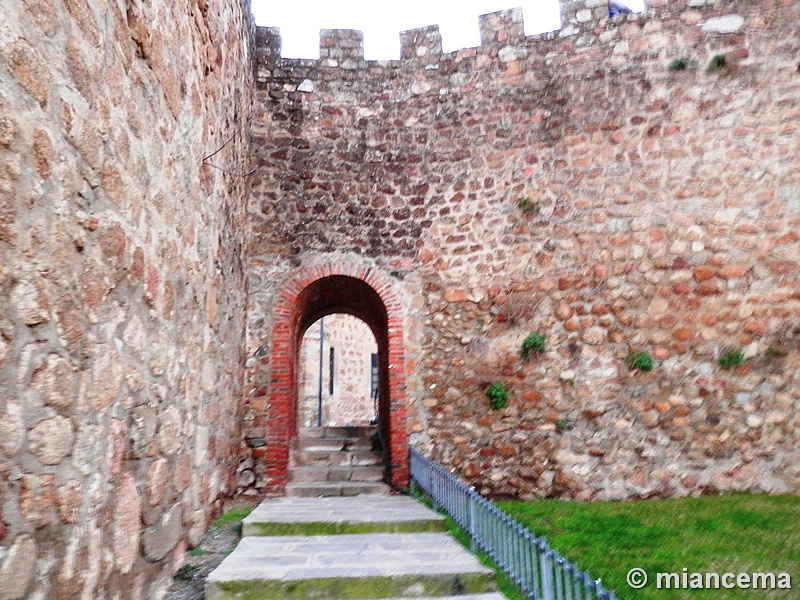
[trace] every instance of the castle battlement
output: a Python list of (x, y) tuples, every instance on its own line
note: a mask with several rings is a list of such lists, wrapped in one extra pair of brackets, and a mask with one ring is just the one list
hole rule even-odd
[[(399, 32), (401, 44), (399, 61), (419, 61), (431, 63), (464, 53), (489, 54), (496, 47), (522, 48), (557, 40), (569, 40), (574, 47), (581, 48), (602, 44), (614, 39), (614, 31), (632, 22), (643, 27), (648, 23), (680, 18), (684, 23), (698, 24), (707, 32), (723, 35), (738, 33), (743, 22), (736, 13), (752, 10), (747, 4), (718, 0), (648, 0), (644, 12), (619, 15), (610, 18), (608, 0), (560, 0), (561, 29), (533, 35), (525, 35), (523, 8), (516, 7), (478, 16), (481, 46), (444, 53), (442, 49), (442, 37), (438, 24)], [(257, 64), (268, 65), (278, 60), (288, 60), (297, 65), (354, 68), (356, 62), (384, 63), (397, 61), (364, 61), (363, 31), (348, 29), (325, 29), (320, 31), (320, 59), (280, 59), (281, 43), (280, 29), (276, 27), (257, 27)], [(707, 28), (703, 27), (708, 21), (712, 25)], [(655, 31), (658, 26), (650, 26)]]

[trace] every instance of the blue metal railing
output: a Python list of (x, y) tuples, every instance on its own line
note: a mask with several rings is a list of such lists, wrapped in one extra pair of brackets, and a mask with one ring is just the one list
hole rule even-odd
[(469, 536), (472, 550), (481, 550), (490, 557), (530, 600), (618, 600), (614, 593), (605, 589), (598, 580), (593, 579), (551, 548), (545, 539), (537, 537), (474, 490), (468, 487), (439, 465), (430, 461), (412, 448), (410, 454), (410, 470), (413, 481), (432, 498), (436, 508), (444, 510)]

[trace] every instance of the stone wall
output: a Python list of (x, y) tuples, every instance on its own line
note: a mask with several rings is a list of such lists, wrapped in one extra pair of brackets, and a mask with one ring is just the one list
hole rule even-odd
[[(294, 270), (325, 261), (354, 263), (392, 278), (403, 301), (410, 441), (489, 494), (607, 499), (696, 494), (718, 490), (800, 491), (800, 356), (797, 349), (800, 332), (800, 176), (795, 165), (800, 147), (800, 67), (794, 43), (800, 33), (800, 4), (785, 0), (649, 1), (646, 14), (608, 18), (603, 0), (569, 1), (563, 3), (564, 30), (525, 38), (519, 11), (505, 11), (481, 19), (482, 46), (443, 55), (437, 27), (403, 33), (402, 61), (364, 61), (359, 31), (322, 31), (320, 60), (281, 60), (278, 30), (257, 30), (257, 113), (253, 128), (255, 172), (251, 198), (249, 352), (253, 353), (249, 406), (252, 423), (261, 423), (270, 389), (271, 314), (281, 310), (275, 292)], [(520, 342), (534, 330), (547, 335), (547, 350), (527, 361), (520, 359)], [(493, 413), (484, 389), (499, 381), (510, 391), (509, 407)], [(656, 367), (648, 373), (630, 369), (625, 357), (640, 350), (652, 354)], [(724, 370), (716, 360), (728, 347), (743, 350), (746, 362)]]
[(198, 543), (225, 495), (230, 493), (240, 450), (245, 274), (243, 269), (245, 172), (248, 168), (248, 120), (252, 104), (251, 19), (247, 4), (239, 0), (108, 1), (104, 0), (4, 0), (0, 6), (0, 306), (0, 596), (4, 598), (160, 598), (188, 546)]
[[(371, 371), (371, 354), (377, 354), (377, 346), (374, 336), (365, 323), (355, 317), (345, 314), (336, 313), (325, 318), (322, 365), (322, 422), (324, 426), (355, 426), (368, 425), (370, 420), (375, 414), (374, 403), (370, 393)], [(319, 408), (320, 354), (319, 350), (320, 328), (319, 321), (307, 330), (301, 343), (298, 373), (299, 385), (299, 397), (298, 426), (316, 426)], [(333, 392), (330, 385), (330, 353), (333, 349)]]

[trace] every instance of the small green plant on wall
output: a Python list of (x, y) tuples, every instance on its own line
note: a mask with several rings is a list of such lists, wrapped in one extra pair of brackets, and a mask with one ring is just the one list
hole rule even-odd
[(636, 352), (628, 355), (626, 359), (626, 362), (630, 368), (645, 372), (651, 371), (654, 367), (654, 361), (648, 352)]
[(726, 67), (727, 63), (727, 59), (725, 54), (718, 54), (713, 56), (709, 63), (707, 70), (709, 72), (719, 71)]
[(541, 207), (540, 203), (537, 201), (535, 201), (528, 197), (520, 197), (517, 202), (518, 208), (525, 214), (539, 214)]
[(522, 359), (527, 360), (531, 357), (531, 353), (540, 353), (544, 351), (546, 346), (546, 336), (540, 333), (532, 332), (526, 337), (522, 343), (520, 355)]
[(687, 69), (690, 63), (684, 58), (678, 58), (669, 63), (667, 68), (671, 71), (682, 71)]
[(744, 363), (744, 355), (742, 351), (734, 348), (728, 348), (723, 350), (718, 359), (719, 365), (723, 368), (729, 369)]
[(503, 383), (499, 382), (492, 385), (487, 388), (486, 393), (487, 396), (490, 400), (490, 407), (494, 410), (499, 410), (506, 407), (509, 395)]

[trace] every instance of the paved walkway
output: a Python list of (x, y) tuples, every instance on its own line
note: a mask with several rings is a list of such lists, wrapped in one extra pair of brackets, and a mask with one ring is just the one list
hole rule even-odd
[(243, 538), (236, 549), (207, 579), (206, 600), (261, 599), (273, 598), (324, 599), (357, 598), (369, 599), (392, 598), (479, 600), (501, 600), (503, 596), (495, 592), (494, 574), (445, 532), (443, 517), (410, 498), (399, 496), (358, 496), (349, 498), (282, 498), (266, 500), (244, 521)]

